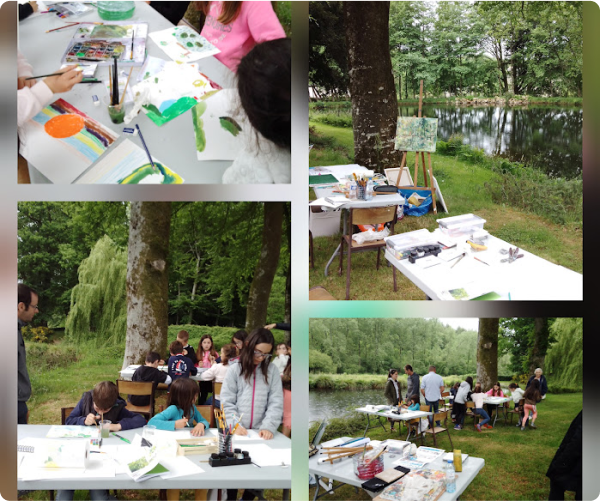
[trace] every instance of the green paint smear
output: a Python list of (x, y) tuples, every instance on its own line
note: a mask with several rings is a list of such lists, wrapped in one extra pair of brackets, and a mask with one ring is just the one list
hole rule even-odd
[(203, 101), (221, 91), (219, 89), (215, 89), (208, 92), (207, 92), (200, 97), (200, 100)]
[(188, 38), (188, 34), (184, 32), (185, 33), (183, 33), (179, 36), (182, 38)]
[(219, 117), (221, 127), (225, 130), (229, 132), (235, 137), (239, 134), (242, 130), (240, 126), (233, 118), (229, 117)]
[(157, 82), (158, 84), (158, 79), (156, 76), (154, 80), (156, 84)]
[(196, 36), (193, 32), (192, 34), (191, 32), (190, 37), (194, 37), (193, 38)]
[(153, 122), (159, 126), (161, 126), (166, 123), (189, 110), (189, 109), (194, 107), (197, 103), (193, 98), (185, 96), (181, 98), (168, 108), (161, 113), (155, 105), (144, 105), (144, 108), (148, 111), (147, 115)]
[(203, 44), (199, 42), (195, 42), (195, 45), (200, 48), (203, 47)]
[(206, 103), (202, 101), (192, 108), (192, 115), (196, 138), (196, 147), (198, 152), (203, 152), (206, 146), (206, 138), (203, 126), (204, 126), (203, 121), (200, 117), (205, 112), (207, 107)]
[[(147, 177), (156, 173), (151, 164), (145, 164), (133, 172), (133, 173), (118, 181), (119, 184), (138, 184)], [(178, 184), (177, 177), (167, 173), (163, 165), (159, 162), (154, 162), (154, 164), (158, 169), (161, 175), (163, 175), (163, 180), (162, 184)]]
[(187, 42), (186, 46), (191, 47), (193, 47), (193, 43), (191, 42)]

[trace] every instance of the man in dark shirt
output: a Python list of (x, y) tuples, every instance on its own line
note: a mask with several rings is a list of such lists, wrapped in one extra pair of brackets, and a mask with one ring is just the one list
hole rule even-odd
[(28, 412), (27, 403), (31, 395), (31, 384), (27, 369), (25, 344), (21, 332), (21, 328), (31, 322), (35, 314), (39, 311), (38, 306), (38, 294), (32, 289), (24, 284), (18, 284), (18, 424), (27, 424), (27, 416)]
[(414, 373), (413, 369), (411, 365), (406, 365), (404, 368), (406, 374), (408, 375), (407, 380), (407, 387), (406, 400), (408, 401), (412, 395), (419, 395), (419, 390), (420, 386), (419, 375)]

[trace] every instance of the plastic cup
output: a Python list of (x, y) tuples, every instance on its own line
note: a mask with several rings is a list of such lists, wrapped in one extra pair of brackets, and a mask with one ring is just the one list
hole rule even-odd
[(156, 427), (157, 426), (151, 425), (146, 425), (143, 430), (142, 435), (145, 439), (152, 443), (155, 437)]
[(100, 423), (101, 434), (101, 438), (109, 438), (110, 429), (111, 421), (109, 420), (101, 420)]

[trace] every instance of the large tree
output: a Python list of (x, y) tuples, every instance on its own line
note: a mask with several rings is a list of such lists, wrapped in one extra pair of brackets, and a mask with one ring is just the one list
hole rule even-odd
[(394, 149), (398, 111), (397, 99), (392, 71), (389, 46), (389, 24), (390, 2), (351, 2), (344, 2), (344, 19), (352, 104), (355, 162), (368, 168), (383, 173), (383, 168), (399, 166), (401, 153)]
[(477, 349), (477, 379), (481, 384), (483, 388), (491, 388), (498, 378), (498, 342), (499, 322), (499, 318), (480, 318), (479, 325)]
[(264, 204), (264, 217), (261, 252), (256, 266), (248, 299), (245, 330), (250, 331), (266, 324), (268, 305), (274, 278), (278, 267), (281, 245), (284, 208), (284, 202), (269, 202)]
[(146, 353), (151, 350), (161, 353), (166, 351), (168, 320), (168, 271), (167, 262), (169, 250), (169, 239), (171, 219), (171, 202), (132, 202), (131, 208), (128, 250), (127, 285), (127, 331), (125, 352), (123, 366), (143, 363)]

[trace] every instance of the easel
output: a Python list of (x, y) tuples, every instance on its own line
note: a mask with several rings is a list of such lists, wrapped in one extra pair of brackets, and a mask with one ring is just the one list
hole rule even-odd
[[(430, 152), (427, 153), (429, 176), (429, 186), (425, 159), (425, 152), (416, 152), (415, 153), (415, 162), (413, 182), (415, 186), (398, 186), (401, 178), (399, 173), (396, 183), (396, 188), (405, 189), (418, 189), (421, 191), (427, 191), (431, 192), (434, 214), (437, 214), (436, 198), (435, 193), (435, 187), (434, 187)], [(418, 187), (418, 174), (419, 154), (421, 157), (424, 177), (425, 187)], [(424, 118), (422, 115), (423, 85), (423, 79), (420, 83), (419, 106), (418, 111), (418, 118)], [(407, 152), (404, 150), (400, 167), (400, 174), (406, 165)]]

